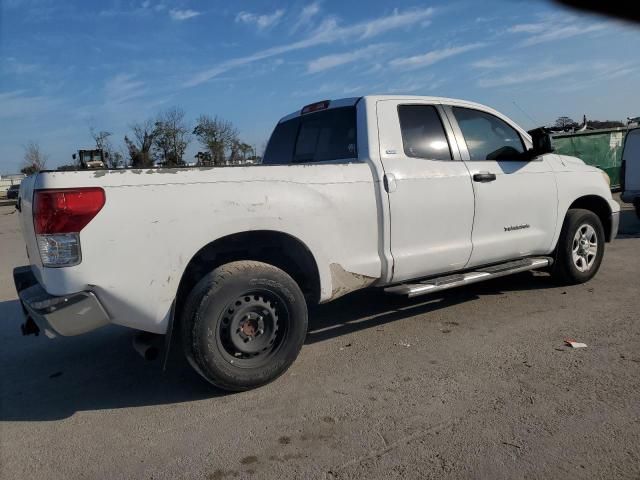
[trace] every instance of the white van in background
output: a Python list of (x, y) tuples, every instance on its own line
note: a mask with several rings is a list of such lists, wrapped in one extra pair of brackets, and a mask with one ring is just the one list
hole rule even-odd
[(636, 128), (628, 131), (625, 141), (624, 148), (622, 154), (622, 192), (621, 199), (625, 202), (634, 204), (638, 218), (640, 218), (640, 128)]

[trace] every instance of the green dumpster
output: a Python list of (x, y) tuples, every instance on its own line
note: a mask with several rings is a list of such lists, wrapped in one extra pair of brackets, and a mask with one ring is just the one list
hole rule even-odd
[(611, 189), (620, 188), (620, 178), (621, 156), (627, 129), (623, 127), (610, 129), (594, 130), (589, 130), (581, 132), (553, 134), (553, 144), (556, 153), (580, 158), (586, 163), (603, 169), (609, 176), (611, 180)]

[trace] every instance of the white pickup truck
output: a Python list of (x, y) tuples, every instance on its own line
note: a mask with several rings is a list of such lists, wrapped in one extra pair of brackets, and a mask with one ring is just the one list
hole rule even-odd
[(327, 302), (361, 288), (375, 287), (390, 294), (415, 296), (532, 269), (547, 269), (562, 282), (579, 283), (589, 280), (599, 269), (605, 245), (617, 235), (620, 206), (612, 199), (606, 174), (576, 158), (554, 155), (547, 136), (537, 130), (532, 136), (502, 114), (480, 104), (443, 98), (408, 96), (367, 96), (318, 102), (282, 118), (272, 134), (261, 165), (220, 168), (132, 169), (39, 173), (23, 181), (18, 202), (30, 265), (14, 270), (15, 283), (26, 315), (23, 333), (45, 332), (48, 336), (81, 334), (111, 323), (170, 337), (174, 328), (180, 332), (184, 351), (191, 364), (205, 379), (223, 389), (244, 390), (269, 382), (284, 372), (296, 358), (306, 337), (308, 305)]

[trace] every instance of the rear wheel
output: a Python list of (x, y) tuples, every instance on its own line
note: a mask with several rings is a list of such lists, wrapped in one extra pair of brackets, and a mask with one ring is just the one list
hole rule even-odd
[(603, 226), (598, 216), (589, 210), (579, 209), (570, 209), (566, 216), (558, 243), (555, 262), (552, 268), (552, 275), (562, 283), (571, 284), (583, 283), (589, 280), (597, 273), (603, 258), (605, 238)]
[(293, 279), (283, 271), (271, 265), (253, 261), (241, 261), (230, 263), (217, 268), (198, 283), (189, 295), (182, 316), (183, 347), (190, 364), (209, 382), (225, 390), (237, 391), (250, 389), (270, 382), (286, 371), (296, 358), (305, 339), (307, 328), (307, 310), (304, 296)]

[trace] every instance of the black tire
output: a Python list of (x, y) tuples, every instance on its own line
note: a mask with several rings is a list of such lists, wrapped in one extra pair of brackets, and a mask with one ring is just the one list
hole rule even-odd
[(635, 211), (638, 219), (640, 219), (640, 199), (636, 198), (634, 201)]
[[(553, 277), (562, 284), (579, 284), (589, 281), (597, 272), (603, 260), (605, 239), (604, 229), (598, 216), (589, 210), (579, 209), (570, 209), (566, 215), (556, 249), (555, 261), (551, 271)], [(582, 236), (576, 240), (579, 228), (581, 232), (594, 235), (597, 242), (596, 251), (593, 255), (582, 250), (581, 242)], [(584, 258), (574, 261), (574, 251), (577, 245), (576, 255)]]
[(183, 348), (189, 363), (208, 381), (219, 388), (230, 391), (242, 391), (260, 386), (272, 381), (285, 372), (297, 357), (306, 337), (308, 321), (305, 299), (296, 282), (285, 272), (271, 265), (255, 261), (237, 261), (220, 266), (200, 280), (189, 294), (181, 317)]

